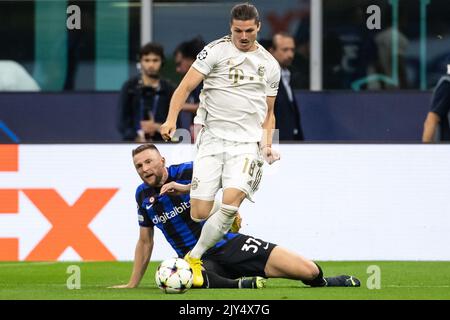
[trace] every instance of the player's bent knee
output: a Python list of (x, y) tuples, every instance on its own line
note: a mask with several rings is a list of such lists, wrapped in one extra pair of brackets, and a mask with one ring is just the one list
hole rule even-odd
[(190, 215), (191, 215), (191, 219), (197, 222), (200, 222), (206, 220), (208, 216), (204, 211), (200, 209), (201, 210), (191, 208)]
[(207, 219), (210, 213), (214, 203), (214, 201), (210, 201), (195, 199), (191, 199), (191, 206), (190, 210), (191, 218), (195, 221), (199, 222)]
[(194, 216), (191, 212), (190, 218), (191, 216), (191, 220), (192, 220), (197, 223), (198, 223), (202, 222), (206, 220), (206, 218), (197, 218), (197, 216)]
[(235, 188), (229, 188), (224, 190), (222, 202), (223, 204), (232, 206), (239, 207), (245, 198), (246, 198), (246, 194), (242, 190)]

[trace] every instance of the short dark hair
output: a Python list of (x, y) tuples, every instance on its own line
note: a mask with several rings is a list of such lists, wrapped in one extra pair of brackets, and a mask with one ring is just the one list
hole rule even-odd
[(174, 55), (178, 53), (179, 53), (185, 58), (189, 58), (193, 60), (195, 60), (199, 52), (204, 48), (205, 44), (201, 37), (197, 37), (190, 40), (180, 43), (176, 48), (174, 52)]
[(232, 23), (234, 19), (235, 20), (245, 21), (248, 20), (255, 20), (256, 24), (259, 24), (260, 20), (259, 18), (259, 14), (256, 7), (247, 2), (247, 3), (238, 4), (233, 7), (231, 11), (230, 19), (230, 23)]
[(144, 151), (145, 150), (149, 149), (150, 150), (156, 150), (159, 154), (159, 151), (157, 147), (154, 144), (150, 143), (145, 143), (147, 144), (143, 144), (132, 150), (132, 157), (133, 157), (138, 154)]
[(153, 54), (158, 55), (161, 59), (163, 61), (165, 60), (164, 51), (164, 50), (161, 44), (155, 43), (150, 42), (141, 47), (140, 51), (139, 52), (138, 57), (139, 61), (143, 56), (150, 54)]
[(275, 33), (272, 37), (271, 48), (275, 50), (276, 50), (277, 46), (277, 41), (275, 41), (276, 37), (290, 38), (294, 40), (294, 44), (295, 42), (295, 41), (294, 37), (290, 34), (286, 32), (282, 31), (284, 32), (279, 32)]

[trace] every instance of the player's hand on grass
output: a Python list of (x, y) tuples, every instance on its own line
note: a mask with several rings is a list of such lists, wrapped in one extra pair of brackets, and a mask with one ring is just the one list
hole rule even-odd
[(171, 139), (175, 133), (176, 129), (176, 123), (172, 123), (167, 121), (163, 123), (160, 128), (160, 133), (162, 137), (165, 141), (170, 141)]
[(279, 160), (280, 160), (280, 154), (270, 146), (264, 146), (261, 150), (264, 160), (270, 165)]
[(172, 181), (162, 186), (160, 191), (160, 195), (165, 195), (163, 194), (172, 195), (177, 195), (186, 194), (190, 192), (190, 185), (185, 185)]

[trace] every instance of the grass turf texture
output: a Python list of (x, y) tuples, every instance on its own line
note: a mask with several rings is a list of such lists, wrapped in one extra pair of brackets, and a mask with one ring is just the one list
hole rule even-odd
[[(154, 275), (158, 262), (152, 262), (139, 288), (135, 289), (107, 289), (108, 286), (127, 283), (132, 269), (132, 262), (54, 262), (0, 262), (0, 299), (85, 299), (89, 300), (124, 299), (183, 300), (247, 300), (318, 299), (450, 299), (450, 262), (433, 262), (360, 261), (356, 262), (320, 262), (326, 276), (349, 274), (356, 276), (361, 280), (361, 288), (308, 288), (298, 281), (279, 279), (268, 279), (266, 289), (192, 289), (183, 294), (165, 294), (155, 286)], [(81, 273), (81, 290), (67, 290), (66, 281), (71, 275), (66, 272), (69, 265), (76, 265), (80, 267)], [(377, 265), (381, 270), (381, 289), (368, 289), (366, 283), (371, 274), (366, 273), (369, 265)]]

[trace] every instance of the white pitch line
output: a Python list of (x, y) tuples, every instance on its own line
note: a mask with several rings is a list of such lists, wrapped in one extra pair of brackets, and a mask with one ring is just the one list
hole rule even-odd
[(59, 262), (21, 262), (23, 263), (18, 262), (16, 263), (0, 263), (0, 268), (3, 267), (14, 267), (27, 266), (34, 265), (32, 266), (41, 265), (50, 265), (58, 263)]
[(428, 286), (424, 286), (426, 285), (421, 286), (419, 285), (415, 286), (411, 286), (393, 285), (387, 285), (384, 287), (395, 288), (450, 288), (450, 285), (446, 285)]

